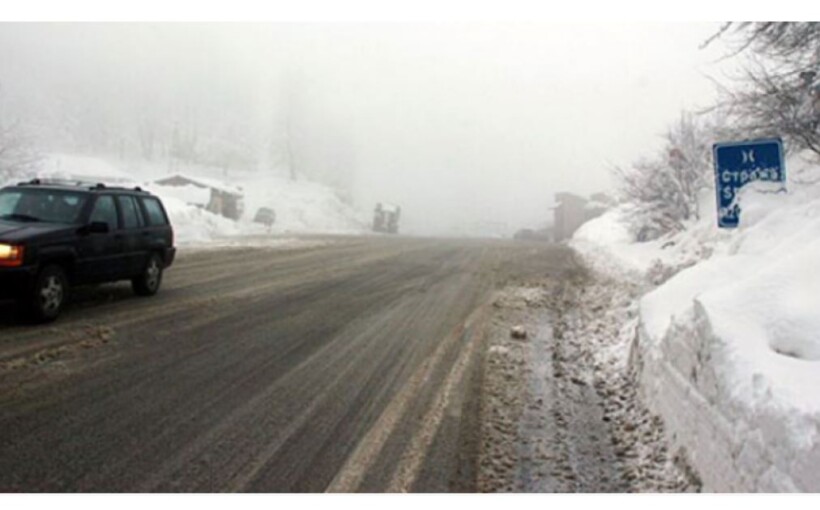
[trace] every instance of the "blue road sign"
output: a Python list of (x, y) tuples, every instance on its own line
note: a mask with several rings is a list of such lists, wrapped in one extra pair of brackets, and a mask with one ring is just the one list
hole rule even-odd
[(722, 228), (734, 228), (738, 226), (740, 209), (735, 200), (740, 189), (749, 182), (757, 181), (780, 182), (785, 184), (785, 167), (783, 159), (782, 139), (777, 138), (739, 142), (719, 143), (713, 145), (713, 153), (715, 169), (718, 218), (718, 226)]

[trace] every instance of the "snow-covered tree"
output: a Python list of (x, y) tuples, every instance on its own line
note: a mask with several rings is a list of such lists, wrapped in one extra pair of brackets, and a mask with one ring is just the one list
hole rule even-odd
[(717, 128), (714, 120), (696, 116), (690, 113), (683, 113), (678, 121), (666, 131), (664, 147), (654, 158), (640, 160), (627, 168), (614, 168), (621, 201), (630, 205), (632, 227), (640, 240), (646, 240), (683, 229), (687, 221), (699, 218), (698, 197), (701, 191), (713, 186), (711, 158), (711, 146), (714, 141)]

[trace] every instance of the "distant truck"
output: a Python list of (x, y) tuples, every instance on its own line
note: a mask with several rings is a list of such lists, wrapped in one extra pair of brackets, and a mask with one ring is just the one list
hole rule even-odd
[(373, 231), (382, 233), (397, 234), (399, 230), (399, 226), (398, 225), (401, 213), (401, 208), (395, 205), (378, 203), (374, 211), (373, 227)]

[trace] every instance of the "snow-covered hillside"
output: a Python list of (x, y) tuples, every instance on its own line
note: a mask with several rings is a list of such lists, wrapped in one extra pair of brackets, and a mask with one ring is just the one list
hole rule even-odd
[(623, 210), (614, 210), (582, 227), (572, 243), (597, 269), (620, 278), (649, 278), (660, 284), (640, 300), (640, 321), (634, 347), (641, 370), (642, 389), (651, 406), (663, 417), (677, 447), (683, 447), (702, 478), (706, 490), (729, 491), (820, 491), (820, 369), (820, 273), (816, 269), (820, 254), (820, 184), (803, 181), (810, 172), (793, 172), (788, 194), (767, 194), (750, 187), (741, 196), (742, 225), (734, 231), (717, 230), (713, 207), (701, 209), (709, 213), (682, 233), (649, 243), (633, 243), (623, 222)]
[[(108, 183), (118, 185), (138, 185), (161, 197), (166, 207), (175, 230), (177, 242), (182, 245), (202, 244), (233, 237), (253, 235), (275, 235), (309, 233), (354, 234), (367, 232), (367, 217), (345, 201), (332, 189), (321, 184), (308, 181), (294, 181), (271, 174), (247, 172), (225, 174), (221, 169), (198, 166), (190, 166), (169, 168), (168, 164), (124, 163), (110, 161), (100, 158), (62, 154), (52, 154), (45, 157), (38, 171), (24, 178), (38, 177)], [(193, 204), (205, 205), (211, 196), (209, 190), (192, 186), (175, 187), (157, 185), (154, 180), (177, 173), (207, 180), (222, 182), (227, 187), (241, 191), (244, 196), (244, 212), (239, 220), (235, 221), (210, 212)], [(251, 221), (260, 207), (274, 209), (277, 219), (269, 232), (265, 226)]]

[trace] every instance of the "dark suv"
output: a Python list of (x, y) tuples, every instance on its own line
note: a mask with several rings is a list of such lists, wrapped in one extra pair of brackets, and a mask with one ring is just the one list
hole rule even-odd
[(174, 260), (173, 232), (163, 205), (157, 197), (139, 189), (114, 188), (99, 184), (93, 186), (73, 185), (36, 180), (0, 189), (0, 298), (16, 299), (34, 320), (53, 321), (59, 314), (66, 300), (70, 286), (130, 279), (137, 295), (149, 296), (155, 294), (160, 286), (163, 272)]

